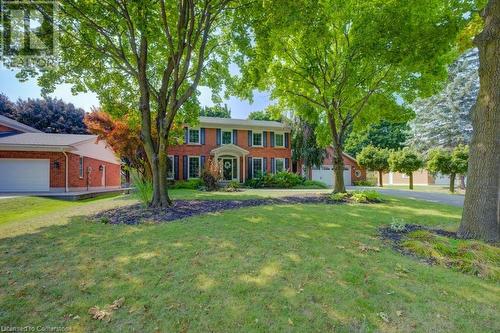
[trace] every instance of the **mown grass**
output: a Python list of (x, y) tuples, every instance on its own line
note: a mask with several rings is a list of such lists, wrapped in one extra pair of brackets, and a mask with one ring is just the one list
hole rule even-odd
[(413, 231), (407, 235), (406, 240), (401, 243), (402, 247), (417, 255), (431, 260), (437, 264), (447, 267), (450, 267), (458, 271), (497, 281), (500, 281), (500, 247), (484, 243), (479, 241), (454, 239), (438, 235), (426, 230)]
[[(431, 192), (436, 193), (455, 194), (463, 195), (465, 194), (465, 190), (461, 190), (458, 186), (455, 187), (455, 191), (456, 192), (452, 193), (449, 191), (449, 186), (445, 185), (414, 185), (414, 187), (413, 191), (418, 192)], [(408, 185), (386, 185), (384, 184), (383, 188), (392, 189), (405, 190), (409, 190), (409, 189)]]
[[(364, 331), (410, 332), (499, 332), (498, 309), (500, 302), (500, 283), (457, 272), (440, 266), (431, 266), (399, 254), (378, 239), (377, 228), (392, 221), (393, 216), (405, 221), (448, 229), (456, 228), (460, 218), (460, 209), (426, 202), (387, 198), (382, 204), (330, 205), (285, 205), (254, 207), (195, 217), (173, 223), (132, 226), (91, 223), (83, 216), (48, 214), (41, 220), (17, 222), (10, 224), (39, 223), (48, 219), (61, 225), (50, 225), (31, 233), (6, 235), (0, 242), (0, 325), (66, 326), (78, 332), (142, 331), (147, 332), (207, 332), (332, 331), (341, 332)], [(104, 307), (124, 296), (123, 307), (113, 311), (109, 322), (93, 320), (87, 311), (93, 306)], [(80, 214), (127, 203), (127, 198), (119, 198), (87, 202)]]

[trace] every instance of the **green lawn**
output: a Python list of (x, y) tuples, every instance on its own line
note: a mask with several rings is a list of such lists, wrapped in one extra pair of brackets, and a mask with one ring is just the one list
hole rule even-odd
[[(499, 332), (500, 282), (482, 279), (438, 266), (429, 266), (413, 258), (401, 256), (377, 238), (377, 226), (391, 223), (394, 217), (408, 222), (453, 229), (458, 225), (461, 209), (443, 205), (392, 198), (382, 204), (359, 205), (282, 205), (247, 208), (191, 218), (168, 224), (148, 224), (137, 226), (107, 225), (88, 222), (84, 216), (98, 210), (134, 202), (126, 196), (78, 203), (59, 202), (62, 208), (25, 217), (16, 215), (17, 220), (0, 225), (0, 326), (66, 326), (76, 331), (213, 332), (326, 331), (449, 332)], [(93, 320), (87, 312), (93, 306), (103, 308), (122, 297), (126, 299), (122, 307), (112, 312), (109, 322)], [(31, 198), (0, 200), (0, 218), (6, 219), (4, 210), (34, 204)], [(198, 192), (174, 191), (174, 197), (188, 197)], [(246, 197), (273, 195), (265, 192), (248, 193), (238, 193)]]

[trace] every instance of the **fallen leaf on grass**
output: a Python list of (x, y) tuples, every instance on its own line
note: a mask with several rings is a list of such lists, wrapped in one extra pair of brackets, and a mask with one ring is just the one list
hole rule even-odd
[(358, 248), (362, 252), (370, 252), (368, 251), (380, 252), (380, 248), (376, 247), (374, 247), (364, 244), (361, 243)]
[(112, 304), (108, 305), (101, 309), (100, 307), (96, 306), (90, 308), (88, 312), (92, 317), (92, 319), (99, 320), (105, 320), (109, 322), (111, 320), (111, 316), (113, 312), (113, 311), (118, 309), (124, 304), (125, 300), (126, 299), (122, 297), (122, 298), (115, 300)]
[(288, 319), (288, 324), (292, 326), (294, 325), (293, 321), (289, 318)]
[(389, 318), (386, 313), (382, 312), (380, 312), (377, 314), (384, 322), (389, 323), (390, 319), (389, 321)]
[(403, 314), (403, 312), (401, 311), (396, 311), (396, 315), (399, 317), (401, 317)]

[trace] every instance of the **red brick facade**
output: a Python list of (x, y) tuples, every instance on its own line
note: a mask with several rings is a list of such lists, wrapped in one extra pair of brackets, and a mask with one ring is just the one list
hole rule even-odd
[[(264, 130), (263, 134), (266, 138), (262, 140), (268, 144), (264, 147), (249, 146), (248, 141), (249, 130), (237, 129), (237, 137), (235, 145), (250, 152), (244, 157), (239, 157), (239, 168), (240, 182), (248, 177), (247, 160), (243, 161), (243, 159), (258, 157), (266, 158), (267, 162), (264, 168), (269, 174), (272, 171), (271, 158), (282, 158), (287, 159), (288, 169), (291, 169), (291, 152), (290, 143), (288, 138), (287, 147), (271, 147), (271, 134), (272, 130)], [(212, 150), (224, 146), (217, 143), (217, 128), (205, 128), (204, 140), (204, 144), (184, 144), (170, 147), (168, 150), (168, 155), (178, 156), (178, 179), (184, 179), (183, 174), (183, 156), (204, 156), (206, 160), (210, 159)], [(242, 168), (245, 164), (245, 170)]]
[[(71, 153), (67, 153), (68, 159), (68, 186), (70, 190), (85, 190), (88, 182), (89, 188), (118, 187), (121, 185), (121, 174), (120, 165), (107, 162), (87, 157), (83, 157), (84, 172), (83, 177), (80, 177), (80, 170), (79, 166), (80, 156)], [(65, 188), (65, 172), (66, 164), (65, 155), (61, 152), (14, 151), (0, 151), (0, 159), (5, 158), (32, 159), (50, 159), (50, 186), (51, 190), (59, 190), (63, 191)], [(86, 171), (90, 165), (91, 171), (89, 176)], [(100, 170), (100, 166), (104, 166), (105, 170)], [(105, 178), (102, 177), (105, 172)]]

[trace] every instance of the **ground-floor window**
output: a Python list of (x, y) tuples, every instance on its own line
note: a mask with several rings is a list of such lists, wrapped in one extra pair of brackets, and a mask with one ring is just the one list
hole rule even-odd
[(188, 160), (189, 161), (188, 163), (189, 167), (188, 168), (189, 172), (188, 177), (191, 178), (199, 178), (200, 176), (200, 157), (198, 156), (190, 156)]
[(170, 155), (167, 160), (167, 179), (173, 179), (174, 177), (174, 157)]
[(79, 178), (83, 178), (84, 176), (84, 158), (85, 157), (81, 156), (79, 158)]
[(276, 158), (275, 161), (275, 172), (277, 173), (285, 170), (285, 159), (283, 158)]
[(262, 176), (263, 172), (264, 172), (263, 163), (263, 158), (258, 158), (254, 157), (252, 160), (252, 171), (253, 177), (257, 178), (261, 176)]

